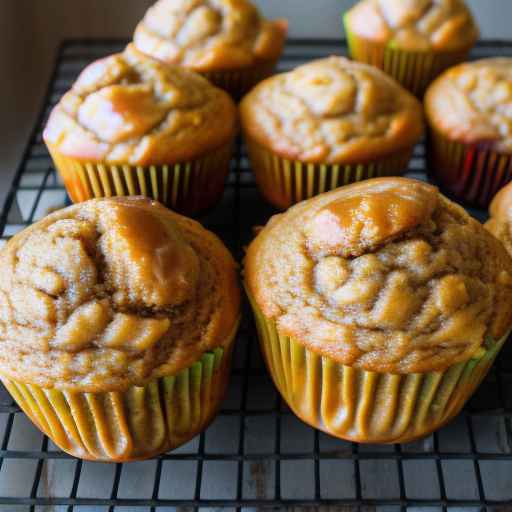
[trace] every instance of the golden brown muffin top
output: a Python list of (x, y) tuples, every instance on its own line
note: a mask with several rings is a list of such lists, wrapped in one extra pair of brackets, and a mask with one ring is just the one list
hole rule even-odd
[(490, 219), (486, 224), (486, 228), (502, 241), (508, 252), (512, 255), (512, 183), (510, 183), (498, 192), (491, 203), (489, 211), (490, 215)]
[(133, 385), (142, 385), (161, 376), (172, 375), (191, 365), (205, 352), (224, 344), (236, 326), (239, 314), (239, 295), (235, 262), (219, 239), (192, 220), (178, 215), (147, 199), (132, 197), (88, 201), (54, 213), (13, 237), (0, 252), (0, 373), (11, 378), (45, 387), (88, 392), (124, 390)]
[(176, 66), (167, 66), (146, 56), (129, 44), (124, 53), (114, 55), (95, 62), (84, 70), (70, 91), (66, 93), (53, 111), (44, 132), (44, 140), (64, 155), (86, 161), (142, 165), (172, 164), (195, 158), (228, 142), (236, 133), (236, 107), (228, 95), (197, 74)]
[(394, 47), (410, 51), (426, 51), (431, 50), (444, 51), (468, 49), (473, 46), (479, 36), (479, 32), (471, 13), (465, 4), (463, 0), (362, 0), (347, 13), (346, 20), (351, 32), (361, 37), (383, 44), (387, 43)]
[(138, 49), (167, 63), (180, 64), (198, 71), (224, 70), (249, 67), (261, 61), (277, 59), (281, 54), (287, 34), (287, 23), (284, 19), (271, 22), (264, 19), (254, 5), (247, 0), (160, 0), (151, 7), (137, 27), (134, 36), (134, 43)]
[(429, 123), (448, 138), (469, 144), (478, 144), (506, 154), (512, 153), (512, 58), (492, 58), (459, 65), (450, 69), (436, 79), (427, 91), (425, 99), (426, 111)]
[(444, 198), (434, 187), (417, 181), (401, 178), (380, 178), (341, 188), (298, 204), (282, 215), (274, 217), (249, 247), (245, 269), (247, 288), (265, 316), (275, 320), (280, 333), (293, 337), (313, 351), (345, 364), (371, 371), (398, 373), (411, 373), (441, 370), (478, 354), (481, 347), (507, 333), (512, 324), (512, 261), (500, 243), (460, 207)]
[(418, 141), (422, 134), (422, 109), (420, 103), (392, 79), (376, 68), (340, 57), (330, 57), (301, 66), (290, 72), (269, 78), (257, 86), (245, 97), (240, 106), (242, 125), (247, 135), (285, 158), (311, 162), (348, 163), (370, 161), (409, 147)]

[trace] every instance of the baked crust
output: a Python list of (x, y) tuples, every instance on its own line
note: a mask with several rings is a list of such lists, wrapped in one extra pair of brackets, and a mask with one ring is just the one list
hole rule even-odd
[(12, 238), (0, 252), (0, 373), (6, 377), (48, 388), (86, 392), (123, 391), (134, 385), (142, 386), (162, 376), (173, 375), (197, 361), (203, 353), (226, 343), (236, 326), (239, 315), (239, 294), (235, 262), (221, 241), (194, 221), (179, 215), (148, 199), (131, 197), (94, 200), (72, 206), (50, 215)]
[(512, 261), (501, 244), (460, 207), (444, 198), (436, 188), (421, 182), (402, 178), (381, 178), (343, 187), (294, 206), (284, 214), (273, 218), (249, 247), (245, 264), (246, 286), (265, 316), (275, 321), (280, 334), (294, 338), (311, 350), (343, 364), (371, 371), (401, 374), (442, 370), (473, 357), (489, 338), (500, 339), (512, 326)]
[(202, 72), (247, 68), (264, 62), (277, 60), (282, 53), (287, 33), (287, 20), (266, 21), (260, 14), (256, 7), (248, 0), (160, 0), (149, 9), (144, 18), (137, 27), (134, 36), (134, 43), (139, 50), (167, 63), (181, 65)]
[(44, 132), (44, 141), (65, 156), (92, 162), (105, 162), (111, 164), (149, 165), (172, 164), (191, 160), (227, 143), (235, 136), (237, 128), (236, 106), (225, 92), (213, 86), (204, 78), (188, 70), (175, 66), (167, 66), (139, 52), (130, 44), (124, 52), (97, 61), (86, 68), (81, 74), (70, 91), (66, 93), (52, 112)]
[(492, 58), (459, 65), (447, 71), (434, 81), (427, 91), (425, 99), (426, 116), (430, 125), (447, 138), (467, 144), (477, 145), (507, 154), (512, 154), (512, 58)]
[(479, 36), (479, 31), (470, 11), (462, 0), (362, 0), (347, 13), (346, 20), (351, 32), (361, 37), (378, 43), (389, 44), (396, 48), (411, 51), (453, 51), (469, 49), (474, 45)]
[(242, 101), (240, 107), (241, 122), (246, 135), (284, 158), (315, 163), (366, 163), (392, 154), (414, 145), (422, 136), (423, 130), (421, 105), (415, 98), (384, 73), (376, 68), (341, 57), (330, 57), (301, 66), (290, 72), (274, 76), (257, 85)]

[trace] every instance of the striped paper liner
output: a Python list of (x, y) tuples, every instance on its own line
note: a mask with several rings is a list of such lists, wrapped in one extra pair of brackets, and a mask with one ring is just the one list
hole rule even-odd
[(195, 363), (175, 375), (161, 378), (142, 387), (134, 386), (123, 392), (87, 393), (60, 391), (54, 388), (48, 389), (2, 377), (2, 382), (20, 407), (41, 431), (65, 452), (86, 460), (122, 462), (145, 459), (174, 449), (190, 440), (207, 427), (216, 414), (229, 382), (232, 347), (236, 332), (236, 328), (224, 348), (218, 348), (206, 353)]
[(285, 159), (246, 136), (245, 138), (248, 148), (249, 155), (259, 188), (266, 200), (281, 209), (285, 209), (296, 203), (341, 186), (371, 178), (386, 176), (398, 176), (405, 172), (412, 155), (413, 147), (400, 151), (395, 154), (370, 163), (352, 164), (348, 165), (340, 164), (317, 164)]
[(383, 44), (376, 43), (366, 39), (359, 37), (348, 29), (346, 19), (344, 18), (345, 27), (350, 55), (354, 60), (372, 65), (381, 69), (398, 81), (401, 85), (419, 98), (423, 97), (426, 89), (431, 82), (445, 70), (467, 60), (471, 48), (465, 48), (460, 50), (439, 52), (429, 51), (408, 51)]
[(255, 316), (261, 346), (268, 369), (276, 386), (284, 399), (297, 416), (310, 425), (336, 437), (359, 443), (406, 443), (425, 436), (438, 429), (456, 416), (487, 374), (508, 336), (495, 343), (489, 342), (476, 358), (454, 365), (443, 371), (420, 374), (396, 374), (371, 372), (343, 365), (310, 350), (292, 338), (280, 335), (274, 321), (265, 317), (250, 296)]
[(63, 180), (71, 200), (76, 203), (95, 198), (141, 195), (157, 200), (179, 213), (186, 215), (195, 215), (214, 206), (222, 198), (226, 177), (229, 171), (233, 145), (231, 140), (229, 143), (192, 161), (166, 165), (137, 166), (129, 165), (115, 165), (103, 163), (85, 162), (62, 155), (55, 147), (48, 146), (54, 162)]
[(512, 155), (503, 154), (484, 147), (466, 144), (450, 140), (442, 134), (430, 127), (427, 145), (427, 166), (430, 177), (437, 182), (442, 190), (452, 197), (469, 205), (483, 208), (487, 208), (495, 194), (512, 179)]
[(266, 61), (252, 67), (232, 70), (220, 70), (199, 73), (206, 78), (214, 85), (224, 90), (230, 94), (234, 100), (239, 101), (255, 86), (260, 82), (273, 74), (277, 61)]

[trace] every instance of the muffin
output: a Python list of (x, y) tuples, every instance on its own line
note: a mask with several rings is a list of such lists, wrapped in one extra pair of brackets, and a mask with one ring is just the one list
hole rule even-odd
[(479, 38), (479, 31), (471, 14), (463, 0), (362, 0), (343, 16), (351, 56), (356, 60), (374, 65), (384, 70), (417, 96), (421, 97), (429, 83), (446, 69), (466, 60), (469, 52)]
[(446, 199), (433, 186), (405, 178), (381, 178), (347, 186), (303, 202), (271, 220), (249, 247), (245, 264), (245, 283), (254, 311), (264, 356), (275, 384), (290, 407), (303, 421), (334, 436), (357, 442), (378, 443), (404, 443), (424, 436), (439, 428), (457, 414), (487, 373), (512, 326), (512, 260), (498, 241), (460, 207)]
[(432, 84), (425, 97), (425, 107), (429, 130), (428, 165), (430, 174), (446, 192), (458, 199), (474, 206), (487, 207), (490, 201), (499, 189), (509, 182), (512, 176), (512, 58), (494, 58), (463, 64), (447, 71)]
[(228, 383), (231, 353), (239, 317), (239, 293), (235, 263), (221, 241), (194, 221), (179, 215), (148, 199), (131, 197), (93, 200), (61, 210), (50, 215), (12, 238), (0, 252), (0, 378), (21, 408), (44, 433), (63, 450), (79, 458), (102, 461), (127, 461), (147, 458), (170, 450), (186, 442), (206, 427), (216, 413)]
[(512, 183), (510, 183), (499, 191), (492, 201), (490, 207), (490, 218), (485, 225), (488, 230), (501, 240), (508, 252), (512, 255)]
[(92, 198), (133, 195), (148, 196), (183, 214), (192, 215), (212, 207), (222, 197), (226, 175), (228, 174), (233, 143), (237, 130), (236, 106), (225, 92), (212, 86), (207, 80), (191, 71), (172, 66), (166, 66), (144, 55), (129, 45), (125, 52), (97, 61), (86, 68), (72, 87), (53, 110), (44, 131), (44, 139), (72, 200), (78, 203)]
[(240, 106), (241, 121), (256, 179), (264, 196), (277, 207), (286, 208), (299, 201), (352, 182), (379, 176), (398, 175), (405, 171), (415, 144), (423, 136), (422, 108), (418, 101), (393, 80), (377, 69), (339, 57), (330, 57), (301, 66), (290, 72), (267, 79), (245, 97)]
[(216, 85), (226, 90), (236, 99), (240, 98), (261, 80), (271, 75), (282, 52), (287, 34), (287, 20), (268, 21), (263, 18), (256, 7), (248, 0), (160, 0), (151, 7), (137, 27), (134, 36), (134, 44), (140, 50), (168, 64), (178, 64), (198, 72), (209, 79)]

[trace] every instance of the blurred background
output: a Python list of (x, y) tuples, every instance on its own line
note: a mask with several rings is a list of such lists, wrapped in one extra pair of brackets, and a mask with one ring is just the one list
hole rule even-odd
[[(0, 81), (0, 114), (2, 121), (0, 131), (0, 174), (16, 165), (38, 111), (51, 71), (57, 46), (63, 38), (129, 38), (136, 24), (153, 0), (0, 0), (0, 61), (3, 71)], [(341, 13), (355, 3), (355, 0), (254, 0), (267, 17), (287, 17), (290, 22), (290, 37), (342, 37)], [(484, 38), (512, 38), (512, 0), (467, 0), (477, 16)]]

